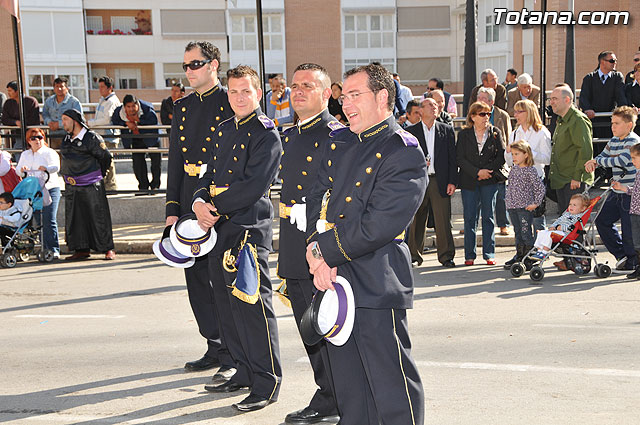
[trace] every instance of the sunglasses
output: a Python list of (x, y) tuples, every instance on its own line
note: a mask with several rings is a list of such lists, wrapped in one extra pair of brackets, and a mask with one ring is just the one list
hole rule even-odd
[(193, 70), (197, 70), (201, 68), (206, 64), (211, 62), (212, 61), (208, 59), (206, 60), (195, 60), (189, 63), (184, 63), (183, 62), (182, 67), (185, 72), (189, 69)]
[(640, 58), (634, 58), (633, 61), (635, 62), (639, 62), (640, 60)]
[(477, 116), (486, 117), (491, 115), (491, 112), (481, 112), (476, 114)]
[(31, 141), (42, 140), (45, 138), (43, 136), (39, 135), (37, 136), (32, 136), (28, 139)]
[(617, 59), (610, 59), (606, 60), (605, 58), (605, 62), (609, 62), (609, 63), (613, 64), (617, 63)]

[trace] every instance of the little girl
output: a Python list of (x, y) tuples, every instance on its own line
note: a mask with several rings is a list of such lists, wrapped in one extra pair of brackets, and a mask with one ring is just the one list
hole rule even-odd
[(570, 232), (570, 227), (578, 221), (590, 204), (590, 200), (587, 195), (581, 194), (576, 194), (571, 197), (567, 210), (557, 219), (552, 223), (548, 230), (539, 231), (534, 245), (539, 251), (532, 255), (535, 258), (542, 259), (548, 252), (552, 244), (552, 234), (564, 236)]
[(543, 200), (545, 195), (545, 187), (535, 168), (530, 144), (523, 140), (519, 140), (510, 145), (514, 167), (512, 167), (508, 177), (508, 184), (505, 197), (505, 204), (515, 231), (516, 255), (510, 260), (505, 263), (505, 268), (510, 267), (513, 263), (521, 261), (524, 255), (531, 249), (534, 240), (533, 225), (533, 212)]

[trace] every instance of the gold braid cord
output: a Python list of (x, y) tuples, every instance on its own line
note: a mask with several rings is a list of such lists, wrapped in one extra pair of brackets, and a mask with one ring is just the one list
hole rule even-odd
[(348, 261), (352, 261), (343, 248), (339, 239), (337, 228), (338, 227), (334, 226), (333, 229), (337, 245), (339, 249), (343, 255)]

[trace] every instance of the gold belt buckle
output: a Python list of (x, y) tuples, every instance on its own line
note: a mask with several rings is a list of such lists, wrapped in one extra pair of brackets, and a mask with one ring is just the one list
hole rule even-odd
[(200, 166), (198, 166), (194, 164), (184, 164), (184, 171), (190, 176), (197, 176), (200, 172)]
[(279, 217), (285, 219), (290, 217), (291, 209), (292, 208), (283, 203), (279, 203)]

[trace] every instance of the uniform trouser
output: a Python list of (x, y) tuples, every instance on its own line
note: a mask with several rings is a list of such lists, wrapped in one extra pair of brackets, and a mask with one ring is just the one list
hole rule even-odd
[[(596, 227), (604, 245), (611, 254), (615, 256), (618, 260), (626, 256), (629, 265), (634, 266), (638, 263), (634, 247), (632, 233), (630, 217), (630, 207), (631, 195), (612, 192), (606, 199), (598, 216), (595, 221)], [(622, 237), (620, 235), (615, 224), (619, 219), (621, 223)]]
[(227, 346), (231, 355), (235, 362), (237, 371), (231, 380), (240, 385), (251, 387), (251, 393), (274, 401), (277, 400), (282, 376), (280, 361), (277, 325), (272, 303), (272, 288), (269, 275), (268, 258), (268, 251), (264, 248), (257, 246), (258, 262), (260, 273), (260, 297), (255, 304), (246, 303), (233, 295), (230, 287), (235, 279), (236, 274), (225, 271), (222, 265), (222, 255), (209, 255), (210, 276), (214, 289), (216, 305), (221, 322), (221, 335)]
[[(146, 161), (146, 153), (133, 153), (132, 157), (134, 174), (138, 182), (139, 190), (147, 190), (149, 187), (156, 188), (160, 186), (161, 163), (161, 154), (149, 154), (151, 161), (151, 168), (152, 180), (149, 184), (148, 175), (148, 171)], [(132, 148), (137, 149), (145, 149), (149, 147), (143, 141), (138, 139), (132, 139)]]
[[(316, 391), (309, 405), (310, 408), (324, 415), (329, 415), (337, 413), (337, 408), (335, 399), (327, 350), (327, 342), (323, 340), (312, 346), (303, 344), (309, 358), (314, 375), (315, 381), (319, 388)], [(287, 288), (298, 330), (303, 315), (307, 308), (312, 302), (314, 285), (312, 280), (301, 280), (286, 278)]]
[(422, 425), (424, 421), (424, 394), (417, 368), (410, 354), (411, 347), (405, 309), (378, 309), (356, 308), (354, 325), (352, 334), (346, 343), (342, 346), (327, 344), (338, 406), (342, 425), (396, 425)]
[(408, 244), (410, 250), (412, 261), (417, 261), (422, 263), (422, 254), (424, 247), (425, 225), (430, 208), (434, 216), (436, 236), (436, 243), (439, 263), (443, 263), (454, 258), (455, 254), (455, 247), (451, 230), (451, 202), (450, 197), (442, 197), (439, 191), (435, 175), (429, 177), (429, 181), (422, 204), (420, 205), (410, 226)]
[(216, 309), (214, 291), (211, 283), (209, 279), (208, 257), (198, 257), (193, 266), (189, 268), (185, 269), (185, 275), (187, 288), (190, 304), (196, 320), (200, 333), (207, 341), (207, 347), (206, 356), (214, 359), (218, 359), (222, 366), (229, 367), (235, 367), (235, 364), (227, 348), (225, 341), (222, 340), (220, 330), (220, 321)]

